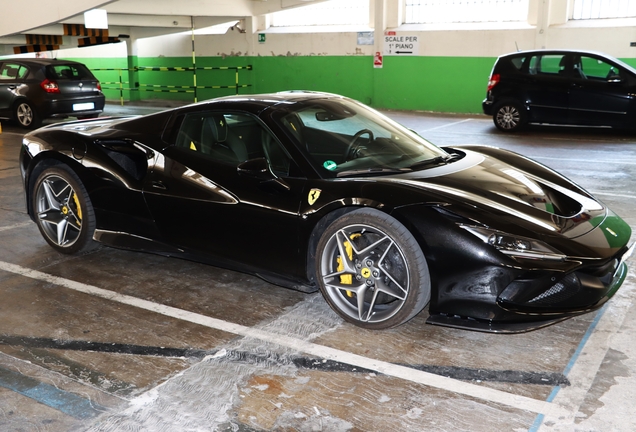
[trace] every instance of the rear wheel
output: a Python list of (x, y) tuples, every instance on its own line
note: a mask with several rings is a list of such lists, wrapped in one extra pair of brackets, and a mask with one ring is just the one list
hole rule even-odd
[(25, 101), (20, 101), (15, 104), (14, 110), (14, 118), (21, 127), (26, 128), (36, 128), (41, 125), (41, 121), (37, 113), (33, 108), (29, 102)]
[(34, 213), (39, 230), (45, 239), (53, 248), (62, 253), (70, 254), (88, 250), (96, 245), (92, 238), (96, 226), (94, 211), (86, 190), (77, 176), (67, 165), (57, 165), (57, 166), (45, 169), (36, 180), (32, 195)]
[(400, 325), (417, 315), (430, 300), (430, 278), (427, 263), (419, 245), (409, 231), (399, 222), (390, 216), (375, 209), (360, 209), (344, 215), (334, 221), (323, 233), (318, 243), (316, 255), (317, 280), (323, 296), (332, 308), (346, 320), (361, 327), (372, 329), (385, 329)]
[(520, 130), (524, 127), (527, 121), (527, 115), (520, 105), (514, 102), (505, 102), (498, 105), (495, 110), (493, 117), (494, 125), (500, 130), (506, 132), (512, 132)]

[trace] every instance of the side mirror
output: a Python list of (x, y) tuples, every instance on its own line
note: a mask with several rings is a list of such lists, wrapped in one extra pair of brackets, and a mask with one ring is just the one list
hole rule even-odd
[(237, 171), (239, 175), (246, 176), (262, 180), (272, 180), (276, 178), (274, 174), (270, 170), (268, 162), (265, 158), (257, 158), (245, 161), (241, 163), (237, 166)]
[(290, 190), (290, 186), (283, 180), (277, 177), (271, 170), (268, 161), (264, 158), (254, 158), (240, 163), (237, 167), (237, 171), (240, 176), (244, 176), (256, 179), (266, 184), (272, 184), (278, 188), (286, 191)]

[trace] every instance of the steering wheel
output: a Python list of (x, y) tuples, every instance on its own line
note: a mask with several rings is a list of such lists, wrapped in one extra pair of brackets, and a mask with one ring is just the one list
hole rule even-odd
[(352, 139), (348, 146), (347, 151), (345, 157), (345, 162), (356, 158), (359, 156), (360, 145), (359, 140), (363, 135), (369, 135), (369, 142), (374, 141), (374, 135), (372, 131), (368, 129), (362, 129), (355, 134)]

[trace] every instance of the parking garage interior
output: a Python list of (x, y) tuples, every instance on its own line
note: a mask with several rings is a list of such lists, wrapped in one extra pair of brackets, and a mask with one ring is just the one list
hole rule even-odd
[[(60, 255), (48, 246), (27, 214), (18, 158), (25, 130), (3, 118), (0, 131), (0, 430), (77, 431), (493, 431), (636, 431), (636, 410), (632, 404), (636, 386), (636, 289), (633, 257), (627, 261), (630, 271), (621, 289), (603, 308), (532, 332), (513, 334), (486, 333), (426, 325), (427, 309), (406, 324), (391, 330), (367, 330), (348, 324), (331, 311), (318, 293), (295, 292), (247, 274), (177, 259), (105, 247), (77, 256)], [(26, 11), (3, 1), (0, 19), (0, 59), (39, 57), (75, 60), (86, 64), (102, 84), (107, 103), (102, 116), (143, 115), (221, 96), (308, 90), (341, 94), (372, 106), (439, 146), (478, 144), (504, 148), (534, 159), (581, 185), (636, 229), (636, 139), (633, 131), (604, 128), (532, 125), (514, 134), (501, 133), (481, 110), (492, 65), (498, 56), (520, 50), (554, 48), (603, 52), (636, 66), (636, 11), (608, 2), (586, 13), (578, 0), (514, 0), (508, 15), (491, 13), (503, 7), (496, 2), (466, 2), (454, 10), (448, 1), (418, 17), (414, 12), (421, 2), (406, 0), (349, 1), (351, 10), (326, 9), (331, 23), (305, 24), (305, 19), (335, 1), (257, 0), (117, 0), (87, 0), (48, 7), (38, 1)], [(97, 9), (107, 17), (107, 29), (87, 26), (85, 12)], [(452, 18), (435, 18), (450, 10)]]

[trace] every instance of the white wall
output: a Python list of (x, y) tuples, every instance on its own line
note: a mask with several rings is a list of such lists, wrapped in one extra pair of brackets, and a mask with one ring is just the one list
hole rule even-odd
[[(636, 58), (636, 47), (630, 47), (630, 42), (636, 41), (636, 19), (567, 21), (571, 0), (530, 0), (528, 23), (504, 23), (437, 25), (403, 25), (391, 27), (402, 16), (394, 11), (401, 4), (401, 0), (370, 0), (373, 7), (384, 3), (389, 10), (384, 19), (374, 22), (386, 23), (387, 29), (403, 34), (419, 36), (419, 56), (486, 57), (495, 57), (508, 52), (530, 49), (549, 48), (580, 49), (601, 51), (620, 58)], [(246, 30), (228, 29), (225, 34), (199, 35), (195, 36), (195, 48), (197, 56), (340, 56), (359, 55), (372, 56), (376, 50), (382, 50), (382, 42), (372, 45), (358, 45), (357, 31), (373, 31), (371, 27), (353, 28), (315, 28), (297, 29), (265, 28), (267, 20), (259, 17), (241, 22), (240, 27)], [(163, 36), (153, 37), (159, 30), (146, 30), (131, 28), (128, 33), (137, 41), (137, 55), (141, 57), (182, 57), (191, 55), (191, 34), (187, 32)], [(76, 57), (110, 57), (122, 51), (108, 46), (64, 51), (63, 56)], [(258, 33), (266, 33), (266, 43), (258, 43)], [(384, 31), (377, 31), (376, 38), (382, 39)]]

